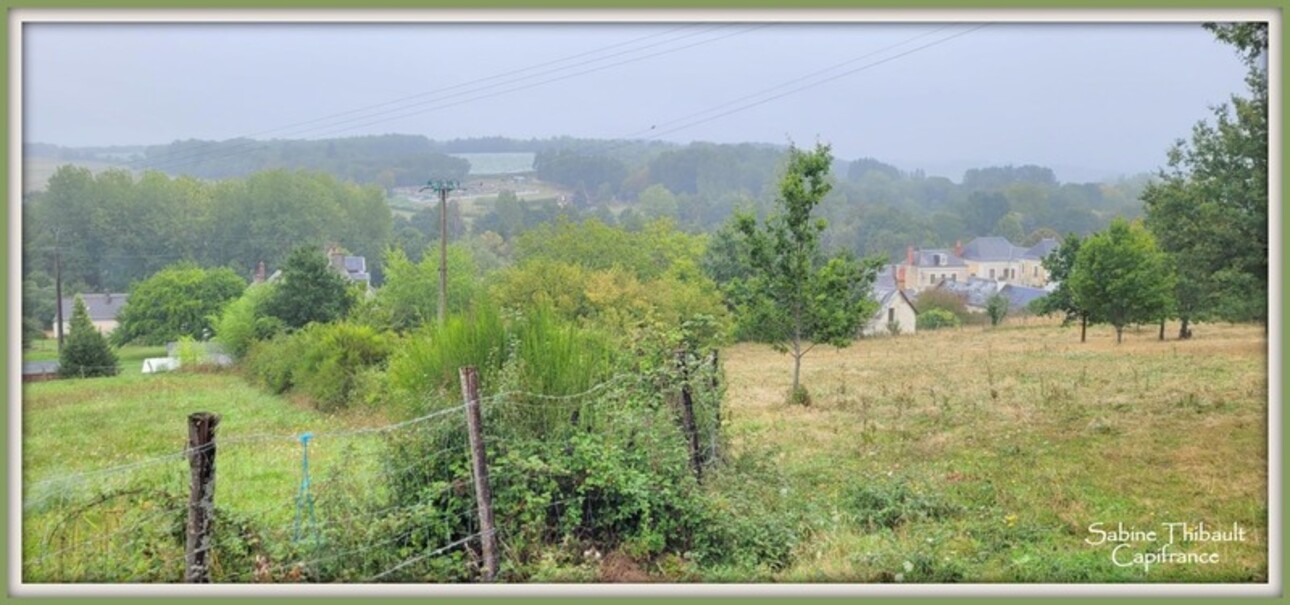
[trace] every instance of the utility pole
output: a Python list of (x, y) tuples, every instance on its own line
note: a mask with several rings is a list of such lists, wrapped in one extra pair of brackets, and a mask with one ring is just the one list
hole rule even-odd
[(447, 197), (449, 192), (461, 188), (458, 180), (439, 180), (429, 180), (427, 184), (421, 191), (428, 189), (434, 190), (439, 194), (440, 202), (440, 245), (438, 321), (440, 325), (444, 324), (446, 317), (447, 257), (447, 228), (446, 205)]
[(55, 269), (56, 291), (56, 329), (58, 344), (58, 350), (61, 355), (64, 342), (64, 324), (62, 294), (61, 263), (61, 250), (59, 244), (58, 232), (55, 232)]

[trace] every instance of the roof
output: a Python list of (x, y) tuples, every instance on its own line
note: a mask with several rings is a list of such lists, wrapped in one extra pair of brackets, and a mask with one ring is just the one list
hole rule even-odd
[(875, 291), (881, 289), (893, 289), (897, 288), (897, 284), (895, 276), (895, 269), (894, 265), (886, 265), (877, 272), (873, 287)]
[(905, 292), (894, 287), (890, 288), (880, 288), (875, 286), (871, 292), (870, 297), (878, 303), (878, 313), (884, 308), (895, 298), (903, 298), (908, 305), (917, 313), (917, 309), (912, 300)]
[(1026, 308), (1032, 301), (1046, 296), (1048, 292), (1041, 288), (1034, 288), (1007, 284), (998, 292), (1009, 300), (1009, 310), (1016, 311)]
[(1019, 260), (1027, 253), (1026, 249), (1011, 243), (1005, 238), (997, 236), (977, 237), (963, 247), (962, 258), (977, 261), (1004, 261)]
[(965, 304), (972, 307), (984, 308), (989, 298), (999, 290), (997, 281), (975, 277), (970, 277), (964, 281), (956, 281), (942, 280), (935, 288), (956, 293), (964, 297)]
[[(915, 251), (914, 262), (916, 266), (925, 267), (937, 266), (952, 267), (966, 267), (966, 264), (962, 258), (954, 254), (952, 250), (944, 249), (928, 249)], [(934, 262), (937, 260), (936, 256), (939, 256), (942, 261), (941, 263)]]
[(50, 360), (46, 361), (24, 361), (22, 364), (22, 375), (34, 375), (55, 373), (60, 369), (60, 363), (58, 360)]
[[(80, 294), (86, 305), (91, 321), (102, 321), (115, 320), (128, 298), (128, 294), (118, 293), (88, 293)], [(74, 297), (64, 297), (62, 301), (62, 306), (64, 321), (70, 321), (74, 308)]]
[(1045, 238), (1024, 252), (1023, 258), (1041, 260), (1046, 257), (1059, 246), (1059, 242), (1053, 238)]

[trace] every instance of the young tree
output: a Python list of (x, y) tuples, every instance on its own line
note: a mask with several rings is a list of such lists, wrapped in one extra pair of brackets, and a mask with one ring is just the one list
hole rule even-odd
[(1139, 223), (1130, 223), (1117, 217), (1105, 231), (1092, 236), (1082, 244), (1068, 280), (1076, 306), (1114, 326), (1117, 334), (1117, 343), (1122, 341), (1123, 328), (1128, 324), (1154, 322), (1167, 313), (1172, 299), (1175, 279), (1166, 255), (1159, 250), (1152, 235)]
[(1034, 303), (1038, 314), (1045, 315), (1059, 313), (1063, 314), (1063, 326), (1067, 325), (1078, 319), (1081, 325), (1081, 342), (1085, 342), (1087, 326), (1091, 318), (1086, 310), (1078, 306), (1071, 289), (1069, 278), (1083, 240), (1076, 233), (1068, 233), (1059, 246), (1040, 262), (1049, 273), (1049, 280), (1057, 284), (1056, 289)]
[(348, 294), (346, 280), (330, 267), (328, 260), (318, 249), (308, 246), (302, 246), (293, 250), (282, 269), (282, 282), (277, 285), (265, 306), (265, 311), (268, 315), (279, 318), (287, 329), (299, 329), (312, 322), (330, 322), (344, 317), (352, 301)]
[(749, 214), (738, 214), (735, 225), (747, 240), (752, 276), (744, 280), (742, 310), (760, 316), (767, 337), (777, 350), (790, 353), (794, 359), (793, 384), (790, 400), (806, 400), (805, 392), (800, 383), (801, 360), (818, 342), (847, 347), (860, 327), (876, 310), (876, 304), (868, 296), (882, 259), (873, 258), (860, 262), (847, 253), (826, 260), (820, 249), (820, 234), (826, 226), (824, 219), (813, 219), (811, 213), (829, 191), (828, 175), (832, 160), (829, 146), (819, 143), (813, 151), (802, 151), (794, 146), (789, 149), (787, 170), (780, 182), (778, 199), (779, 213), (771, 216), (760, 229), (755, 217)]
[(131, 290), (130, 297), (121, 311), (120, 327), (111, 335), (116, 344), (134, 343), (154, 345), (176, 340), (183, 336), (201, 339), (207, 335), (212, 326), (213, 319), (227, 303), (239, 297), (246, 286), (246, 282), (229, 268), (204, 269), (194, 264), (185, 262), (170, 266), (136, 284)]
[(59, 374), (64, 377), (73, 377), (112, 376), (118, 373), (117, 356), (112, 350), (106, 338), (99, 332), (90, 319), (87, 308), (81, 296), (77, 295), (74, 300), (74, 307), (70, 323), (70, 329), (60, 356)]

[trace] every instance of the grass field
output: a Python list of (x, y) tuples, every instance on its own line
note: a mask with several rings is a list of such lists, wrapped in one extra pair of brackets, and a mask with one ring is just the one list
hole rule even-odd
[(187, 445), (187, 415), (200, 410), (219, 413), (216, 504), (233, 518), (247, 518), (288, 536), (296, 510), (295, 498), (301, 479), (301, 447), (296, 436), (308, 431), (318, 435), (310, 444), (312, 471), (317, 483), (340, 471), (359, 483), (380, 465), (380, 437), (371, 435), (330, 437), (331, 433), (384, 424), (385, 418), (369, 411), (330, 416), (262, 391), (232, 373), (179, 372), (144, 376), (129, 358), (164, 355), (164, 351), (128, 347), (120, 353), (125, 370), (117, 377), (51, 381), (23, 386), (23, 541), (24, 577), (27, 581), (158, 580), (178, 581), (182, 568), (182, 540), (171, 540), (165, 552), (151, 552), (152, 561), (142, 560), (132, 542), (142, 535), (182, 528), (189, 473), (183, 451)]
[[(1090, 329), (1088, 343), (1080, 344), (1077, 330), (1038, 319), (991, 329), (969, 328), (859, 341), (847, 349), (817, 348), (804, 359), (803, 378), (814, 399), (809, 407), (784, 404), (791, 371), (790, 359), (761, 345), (743, 344), (725, 350), (728, 463), (707, 484), (715, 498), (759, 499), (794, 531), (789, 565), (759, 571), (697, 570), (681, 577), (653, 570), (661, 580), (820, 582), (1252, 582), (1267, 580), (1267, 344), (1261, 326), (1201, 325), (1191, 341), (1156, 341), (1154, 329), (1128, 333), (1120, 346), (1109, 328)], [(148, 551), (153, 563), (140, 560), (137, 534), (181, 529), (188, 482), (185, 418), (194, 410), (220, 413), (217, 505), (236, 519), (251, 520), (289, 542), (301, 474), (300, 433), (314, 432), (309, 462), (318, 483), (341, 477), (350, 490), (378, 490), (376, 469), (383, 454), (379, 436), (336, 434), (391, 421), (371, 409), (326, 416), (299, 402), (264, 393), (236, 374), (189, 372), (142, 376), (137, 360), (163, 354), (159, 348), (121, 350), (124, 373), (118, 377), (27, 384), (23, 389), (24, 578), (31, 580), (176, 581), (182, 569), (182, 539), (171, 539), (163, 552)], [(1159, 551), (1166, 523), (1203, 521), (1211, 528), (1238, 525), (1246, 531), (1245, 542), (1174, 544), (1173, 551), (1218, 554), (1215, 563), (1117, 567), (1112, 561), (1113, 544), (1089, 545), (1094, 523), (1161, 532), (1159, 542), (1133, 542), (1117, 556)], [(28, 358), (50, 355), (44, 342)]]
[(23, 159), (23, 192), (43, 191), (47, 187), (49, 179), (61, 166), (68, 164), (88, 168), (95, 174), (112, 169), (129, 169), (125, 165), (98, 161), (80, 160), (75, 161), (41, 157), (28, 157)]
[[(726, 352), (728, 423), (736, 455), (773, 461), (783, 479), (780, 496), (792, 499), (808, 528), (789, 568), (772, 577), (778, 581), (1033, 582), (1246, 582), (1267, 580), (1267, 344), (1261, 326), (1204, 325), (1192, 340), (1157, 342), (1155, 330), (1130, 331), (1117, 347), (1111, 329), (1090, 329), (1088, 343), (1080, 344), (1077, 330), (1041, 320), (993, 329), (971, 328), (861, 341), (843, 350), (819, 348), (804, 359), (803, 378), (814, 399), (809, 408), (783, 404), (791, 379), (791, 359), (760, 345), (740, 345)], [(1131, 562), (1133, 553), (1158, 551), (1167, 538), (1162, 523), (1203, 521), (1211, 528), (1238, 525), (1248, 532), (1245, 542), (1175, 544), (1170, 550), (1219, 554), (1216, 563), (1118, 567), (1111, 562), (1112, 544), (1091, 545), (1093, 523), (1160, 532), (1157, 543), (1135, 542), (1118, 552), (1120, 563)]]

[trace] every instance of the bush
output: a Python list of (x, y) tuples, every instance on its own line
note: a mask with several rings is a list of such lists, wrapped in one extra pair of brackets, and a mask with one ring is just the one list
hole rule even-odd
[(917, 303), (921, 320), (921, 316), (931, 310), (938, 309), (946, 311), (957, 317), (961, 323), (970, 323), (970, 318), (973, 314), (968, 311), (964, 297), (948, 290), (930, 289), (918, 294)]
[(303, 353), (292, 373), (292, 379), (299, 390), (310, 397), (321, 411), (332, 411), (346, 407), (356, 395), (361, 374), (365, 369), (381, 364), (390, 353), (392, 341), (390, 335), (378, 332), (370, 327), (337, 322), (337, 324), (313, 324), (293, 337), (304, 340)]
[(932, 308), (925, 311), (920, 312), (917, 318), (917, 328), (920, 330), (932, 330), (957, 327), (961, 325), (961, 320), (951, 312), (942, 308)]
[(245, 356), (253, 343), (271, 338), (283, 329), (283, 324), (277, 318), (267, 315), (264, 309), (265, 302), (273, 296), (273, 284), (256, 284), (246, 289), (241, 297), (226, 305), (219, 317), (213, 322), (215, 329), (215, 340), (223, 344), (227, 352), (235, 358), (239, 359)]
[(282, 334), (272, 340), (254, 343), (242, 365), (264, 387), (275, 393), (296, 390), (309, 397), (319, 410), (330, 412), (347, 407), (356, 396), (359, 383), (370, 383), (370, 377), (364, 378), (364, 371), (383, 362), (392, 349), (391, 337), (370, 327), (343, 323), (331, 324), (313, 324), (293, 334)]
[(787, 400), (789, 404), (794, 405), (810, 406), (812, 402), (809, 392), (806, 387), (802, 385), (798, 385), (796, 388), (790, 389)]
[(998, 326), (1007, 314), (1009, 309), (1009, 301), (1005, 296), (996, 293), (989, 298), (987, 302), (987, 312), (992, 326)]

